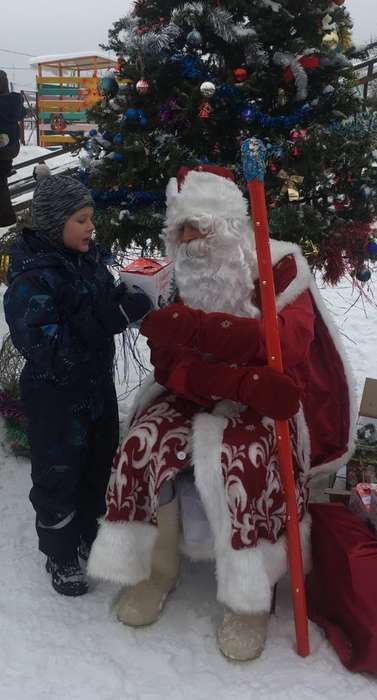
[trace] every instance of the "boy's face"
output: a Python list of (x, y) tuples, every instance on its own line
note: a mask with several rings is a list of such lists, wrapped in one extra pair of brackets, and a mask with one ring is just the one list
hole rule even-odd
[(94, 229), (94, 225), (92, 221), (93, 211), (93, 207), (85, 207), (74, 213), (65, 223), (63, 231), (63, 240), (64, 246), (75, 251), (83, 253), (88, 252), (90, 242)]

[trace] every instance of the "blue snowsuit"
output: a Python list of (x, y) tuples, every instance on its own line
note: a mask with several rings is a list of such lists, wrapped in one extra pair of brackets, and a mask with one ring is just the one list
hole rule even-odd
[(69, 559), (75, 554), (81, 537), (90, 545), (96, 535), (98, 517), (105, 512), (105, 493), (114, 454), (118, 444), (118, 409), (113, 379), (114, 345), (113, 334), (123, 331), (128, 324), (144, 317), (151, 309), (151, 301), (141, 290), (118, 290), (106, 265), (108, 254), (99, 246), (93, 244), (89, 252), (81, 254), (63, 247), (55, 248), (33, 231), (25, 229), (13, 247), (8, 277), (10, 285), (4, 296), (5, 315), (14, 345), (26, 359), (20, 382), (22, 398), (28, 420), (32, 467), (32, 486), (30, 498), (36, 512), (36, 523), (40, 550), (57, 559)]

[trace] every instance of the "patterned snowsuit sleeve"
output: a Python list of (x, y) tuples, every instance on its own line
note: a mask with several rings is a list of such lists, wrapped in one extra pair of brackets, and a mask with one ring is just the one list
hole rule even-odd
[[(72, 385), (80, 383), (95, 372), (93, 365), (93, 355), (89, 350), (90, 343), (100, 344), (104, 334), (96, 320), (87, 313), (83, 315), (81, 308), (77, 309), (77, 316), (69, 318), (63, 316), (53, 292), (31, 276), (21, 275), (11, 285), (5, 294), (4, 303), (5, 314), (14, 345), (33, 368), (34, 375), (38, 379)], [(76, 331), (80, 326), (80, 336)]]

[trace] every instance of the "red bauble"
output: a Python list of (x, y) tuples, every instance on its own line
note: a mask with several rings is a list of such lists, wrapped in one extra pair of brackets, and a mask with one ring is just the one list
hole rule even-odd
[(247, 71), (245, 68), (239, 67), (241, 68), (236, 68), (233, 72), (234, 78), (236, 81), (237, 82), (242, 82), (246, 79), (247, 75)]
[(338, 6), (342, 6), (344, 4), (345, 0), (333, 0), (334, 3)]

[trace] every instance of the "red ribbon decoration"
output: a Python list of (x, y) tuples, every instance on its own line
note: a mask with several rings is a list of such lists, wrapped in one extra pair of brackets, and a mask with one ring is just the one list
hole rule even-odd
[[(301, 57), (298, 61), (304, 69), (309, 69), (314, 70), (320, 66), (320, 61), (318, 55), (314, 54), (306, 55)], [(283, 74), (283, 78), (285, 82), (289, 82), (293, 80), (294, 77), (290, 66), (287, 66), (284, 70)]]

